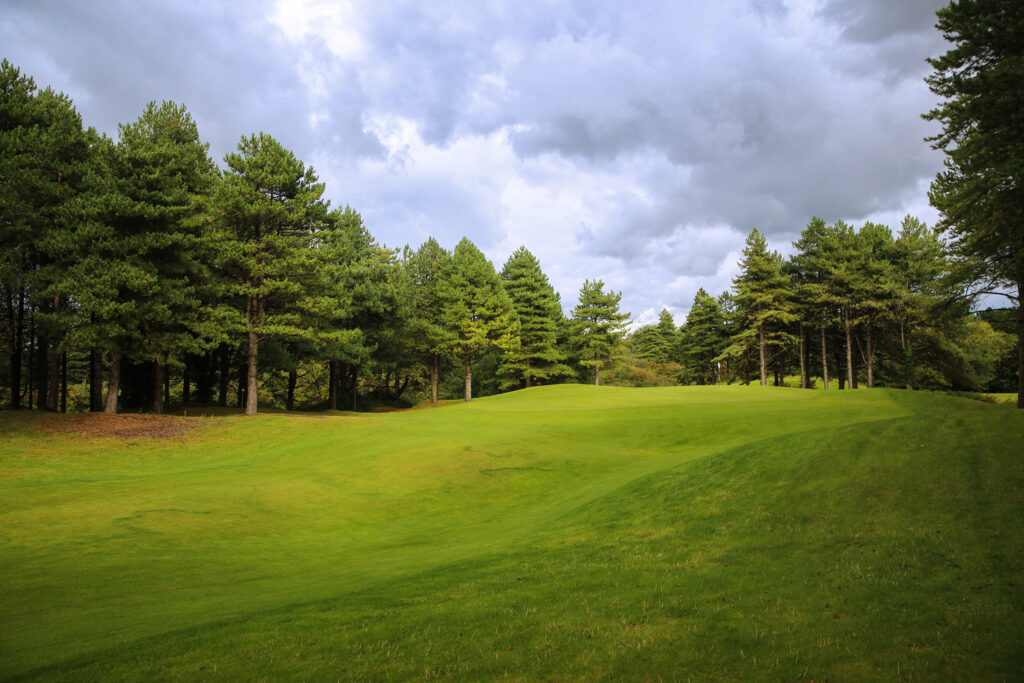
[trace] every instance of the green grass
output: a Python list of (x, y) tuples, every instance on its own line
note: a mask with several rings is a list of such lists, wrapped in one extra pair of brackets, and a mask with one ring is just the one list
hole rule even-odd
[(630, 389), (550, 386), (437, 409), (371, 415), (196, 417), (197, 429), (180, 439), (119, 441), (39, 432), (40, 418), (0, 416), (0, 678), (65, 680), (201, 678), (222, 679), (457, 678), (865, 680), (1017, 679), (1024, 670), (1024, 416), (1011, 407), (932, 394), (881, 390), (846, 392), (743, 387)]

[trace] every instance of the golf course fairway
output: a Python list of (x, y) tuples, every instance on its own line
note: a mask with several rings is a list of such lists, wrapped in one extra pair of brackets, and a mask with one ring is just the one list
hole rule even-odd
[(1024, 673), (1024, 410), (937, 394), (888, 390), (822, 391), (737, 386), (634, 389), (563, 384), (433, 408), (378, 414), (304, 413), (178, 418), (189, 429), (169, 435), (118, 436), (63, 428), (68, 415), (3, 414), (0, 420), (0, 680), (496, 679), (617, 680), (1012, 680)]

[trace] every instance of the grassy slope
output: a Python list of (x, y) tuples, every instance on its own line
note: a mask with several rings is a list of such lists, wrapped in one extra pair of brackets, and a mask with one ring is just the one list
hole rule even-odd
[(627, 389), (551, 386), (437, 410), (355, 417), (267, 416), (255, 419), (211, 418), (184, 440), (121, 443), (29, 434), (18, 420), (0, 420), (0, 608), (0, 671), (7, 677), (87, 678), (175, 676), (336, 678), (340, 676), (595, 677), (599, 676), (868, 678), (1015, 677), (1024, 668), (1021, 570), (1024, 563), (1024, 418), (1008, 407), (907, 392), (807, 392), (753, 388)]

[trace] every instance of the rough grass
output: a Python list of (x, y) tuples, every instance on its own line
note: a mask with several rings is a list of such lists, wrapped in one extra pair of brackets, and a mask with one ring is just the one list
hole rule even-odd
[(367, 415), (186, 418), (200, 426), (167, 437), (78, 434), (37, 424), (33, 416), (0, 417), (0, 676), (7, 679), (340, 678), (693, 679), (1015, 679), (1024, 668), (1024, 540), (1024, 417), (1010, 407), (937, 395), (883, 391), (830, 392), (750, 387), (626, 389), (567, 386), (540, 388), (438, 409)]

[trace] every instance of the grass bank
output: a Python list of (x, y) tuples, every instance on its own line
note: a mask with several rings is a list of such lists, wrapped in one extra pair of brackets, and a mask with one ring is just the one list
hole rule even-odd
[(170, 436), (109, 436), (61, 430), (58, 417), (2, 416), (0, 438), (0, 671), (8, 679), (373, 677), (738, 678), (871, 679), (1014, 678), (1024, 669), (1021, 570), (1024, 565), (1024, 418), (1010, 407), (929, 394), (882, 391), (831, 392), (745, 387), (629, 389), (564, 386), (545, 387), (437, 409), (370, 415), (289, 415), (188, 418), (189, 430)]

